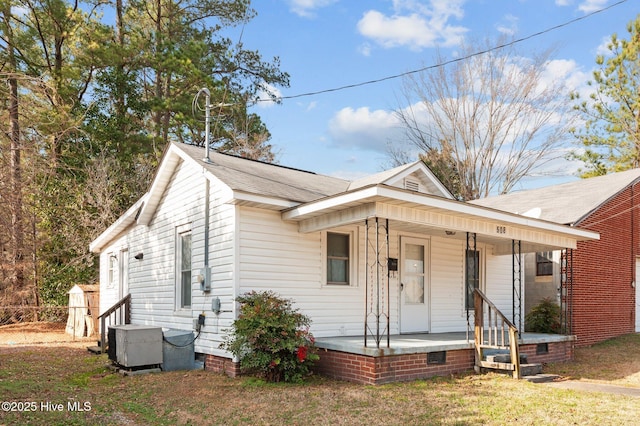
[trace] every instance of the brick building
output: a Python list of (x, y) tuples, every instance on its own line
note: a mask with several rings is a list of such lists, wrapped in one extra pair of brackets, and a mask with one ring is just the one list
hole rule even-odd
[[(532, 190), (478, 200), (473, 203), (594, 231), (600, 233), (600, 240), (578, 242), (578, 250), (562, 252), (540, 252), (525, 255), (525, 313), (547, 296), (561, 305), (567, 333), (577, 336), (577, 346), (586, 346), (617, 336), (640, 331), (639, 298), (636, 282), (640, 273), (640, 216), (637, 209), (640, 204), (640, 168), (628, 171)], [(565, 257), (567, 268), (563, 271), (562, 264)]]

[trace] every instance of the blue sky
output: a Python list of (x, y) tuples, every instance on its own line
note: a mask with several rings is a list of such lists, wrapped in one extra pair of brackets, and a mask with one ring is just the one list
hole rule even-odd
[[(564, 23), (617, 3), (617, 0), (334, 0), (260, 0), (252, 3), (259, 15), (242, 29), (242, 41), (247, 48), (259, 50), (264, 58), (281, 57), (281, 69), (291, 74), (291, 87), (278, 91), (284, 97), (325, 90), (382, 78), (433, 65), (436, 49), (448, 57), (455, 58), (461, 42), (508, 35), (518, 39)], [(388, 163), (387, 146), (402, 140), (403, 134), (393, 111), (406, 105), (399, 104), (402, 78), (348, 89), (285, 100), (279, 105), (262, 102), (253, 107), (270, 129), (279, 164), (334, 176), (352, 179), (383, 170)], [(558, 48), (553, 66), (555, 78), (563, 78), (571, 89), (583, 91), (595, 65), (595, 57), (604, 47), (611, 34), (616, 33), (626, 39), (626, 25), (640, 13), (640, 1), (628, 0), (608, 10), (518, 44), (517, 49), (524, 56), (552, 47)], [(520, 187), (531, 188), (575, 179), (576, 164), (566, 163), (564, 176), (529, 178)], [(240, 28), (230, 35), (240, 39)]]

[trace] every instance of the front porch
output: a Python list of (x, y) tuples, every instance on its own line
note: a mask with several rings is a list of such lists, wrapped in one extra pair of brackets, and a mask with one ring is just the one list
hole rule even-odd
[[(398, 381), (406, 381), (465, 372), (473, 369), (475, 364), (475, 353), (473, 333), (461, 332), (435, 333), (391, 335), (389, 339), (389, 347), (378, 347), (370, 338), (366, 347), (364, 336), (344, 336), (317, 338), (316, 345), (319, 350), (320, 359), (317, 364), (316, 371), (330, 377), (365, 384), (380, 384)], [(558, 335), (535, 333), (523, 333), (519, 338), (520, 353), (527, 356), (528, 362), (535, 363), (561, 362), (573, 360), (575, 336)]]

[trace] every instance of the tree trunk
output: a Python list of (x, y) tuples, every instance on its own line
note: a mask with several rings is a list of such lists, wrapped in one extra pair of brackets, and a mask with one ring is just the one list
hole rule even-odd
[(22, 213), (22, 187), (21, 164), (21, 154), (18, 87), (17, 72), (17, 63), (15, 55), (13, 34), (10, 21), (11, 11), (5, 9), (4, 14), (7, 42), (6, 46), (9, 70), (8, 84), (9, 88), (9, 127), (10, 149), (10, 191), (11, 229), (10, 229), (12, 273), (11, 278), (12, 287), (14, 291), (22, 290), (24, 286), (24, 278), (23, 245), (24, 239)]

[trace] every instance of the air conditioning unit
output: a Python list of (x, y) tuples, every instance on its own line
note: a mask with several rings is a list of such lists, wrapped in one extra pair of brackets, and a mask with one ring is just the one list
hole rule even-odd
[(192, 331), (178, 330), (163, 330), (164, 339), (163, 344), (163, 358), (162, 371), (191, 370), (195, 369), (195, 359), (194, 344), (195, 340)]
[(163, 360), (163, 349), (162, 344), (163, 336), (161, 327), (140, 325), (126, 324), (128, 325), (119, 325), (110, 327), (108, 335), (109, 337), (109, 358), (121, 366), (126, 368), (149, 366), (162, 364)]

